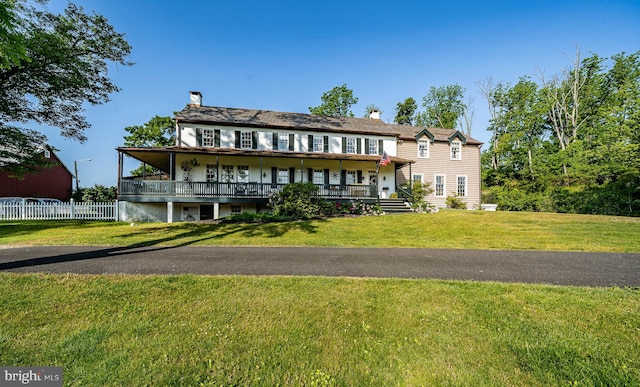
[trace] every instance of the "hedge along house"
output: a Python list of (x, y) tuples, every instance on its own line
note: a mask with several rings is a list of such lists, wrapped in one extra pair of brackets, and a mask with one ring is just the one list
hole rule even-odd
[[(176, 115), (176, 146), (151, 148), (129, 147), (118, 147), (119, 159), (118, 197), (120, 202), (120, 219), (127, 221), (173, 221), (214, 219), (247, 211), (254, 212), (268, 211), (268, 198), (287, 184), (297, 182), (311, 182), (317, 185), (321, 196), (332, 201), (374, 201), (387, 198), (398, 191), (400, 182), (411, 182), (410, 176), (415, 172), (410, 166), (415, 162), (417, 153), (409, 157), (398, 157), (399, 146), (408, 146), (411, 131), (420, 132), (423, 128), (384, 124), (374, 113), (371, 118), (324, 117), (307, 114), (208, 106), (202, 105), (202, 95), (198, 92), (190, 92), (190, 104)], [(124, 179), (122, 173), (123, 158), (126, 154), (165, 173), (168, 179), (162, 180), (138, 179)], [(465, 172), (468, 177), (479, 180), (479, 145), (477, 141), (466, 138), (462, 147), (473, 146), (478, 154), (477, 170), (475, 174)], [(479, 203), (479, 188), (477, 193), (468, 192), (466, 200)], [(414, 139), (414, 146), (417, 152), (418, 141)]]

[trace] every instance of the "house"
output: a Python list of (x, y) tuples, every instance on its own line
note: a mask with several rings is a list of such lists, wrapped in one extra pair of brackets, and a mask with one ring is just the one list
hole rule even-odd
[(21, 179), (13, 177), (6, 171), (0, 171), (0, 197), (23, 197), (52, 198), (64, 201), (68, 200), (72, 194), (72, 187), (73, 175), (61, 161), (54, 152), (48, 148), (43, 148), (41, 151), (42, 155), (46, 160), (51, 162), (53, 166), (48, 168), (44, 168), (38, 173), (28, 173)]
[[(443, 207), (447, 196), (456, 194), (472, 208), (480, 205), (480, 142), (455, 130), (436, 129), (386, 124), (374, 113), (371, 118), (326, 117), (307, 114), (209, 106), (202, 105), (202, 94), (191, 91), (189, 104), (174, 117), (176, 124), (176, 145), (168, 147), (119, 147), (118, 198), (123, 221), (173, 221), (214, 219), (247, 211), (254, 212), (268, 211), (268, 197), (288, 183), (312, 182), (318, 186), (320, 196), (333, 201), (376, 201), (398, 195), (405, 196), (401, 185), (418, 181), (430, 183), (435, 192), (426, 199)], [(122, 178), (124, 156), (129, 156), (168, 174), (167, 180), (138, 180)]]

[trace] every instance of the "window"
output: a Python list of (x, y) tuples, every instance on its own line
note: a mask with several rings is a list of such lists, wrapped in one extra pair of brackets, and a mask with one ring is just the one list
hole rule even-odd
[(323, 137), (321, 136), (313, 136), (313, 152), (323, 152), (324, 150), (324, 144)]
[(412, 176), (412, 180), (413, 182), (417, 182), (422, 183), (423, 181), (423, 174), (413, 174)]
[(461, 143), (458, 141), (454, 141), (450, 143), (450, 155), (451, 160), (461, 160)]
[(346, 171), (346, 184), (349, 185), (356, 184), (357, 180), (357, 172), (355, 171)]
[(278, 133), (278, 150), (282, 150), (286, 151), (289, 150), (289, 134), (285, 133)]
[(215, 131), (212, 129), (203, 129), (202, 132), (202, 146), (207, 147), (214, 147), (215, 145)]
[(217, 165), (207, 164), (206, 167), (205, 177), (207, 182), (217, 182), (218, 180), (218, 174)]
[(444, 197), (445, 195), (445, 175), (435, 175), (435, 188), (434, 192), (436, 197)]
[(379, 146), (378, 144), (379, 140), (375, 139), (369, 139), (368, 154), (373, 155), (375, 155), (379, 153)]
[(241, 134), (241, 148), (244, 149), (253, 149), (252, 132), (248, 131), (247, 131), (242, 131)]
[(241, 165), (237, 166), (237, 182), (240, 183), (248, 183), (249, 181), (249, 166), (244, 165)]
[(467, 177), (465, 176), (457, 176), (457, 196), (466, 196), (467, 190)]
[(277, 182), (279, 184), (289, 184), (289, 169), (287, 168), (280, 168), (278, 169)]
[(313, 181), (312, 182), (317, 185), (320, 185), (324, 183), (324, 171), (322, 170), (313, 170), (313, 174), (312, 177)]
[(240, 205), (231, 205), (231, 215), (240, 215), (242, 212), (242, 206)]
[(429, 158), (429, 139), (423, 138), (418, 141), (418, 158)]
[(234, 166), (232, 165), (223, 165), (222, 168), (222, 182), (228, 183), (233, 182), (234, 182)]
[(349, 154), (355, 154), (357, 153), (357, 149), (356, 138), (354, 137), (346, 137), (346, 150), (345, 152)]
[(51, 158), (51, 152), (48, 150), (44, 150), (44, 157), (48, 159)]

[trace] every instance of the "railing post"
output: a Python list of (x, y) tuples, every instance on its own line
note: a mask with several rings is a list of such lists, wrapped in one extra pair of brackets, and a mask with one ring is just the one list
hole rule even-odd
[(74, 204), (75, 202), (73, 198), (71, 198), (70, 201), (70, 219), (75, 219), (75, 206)]

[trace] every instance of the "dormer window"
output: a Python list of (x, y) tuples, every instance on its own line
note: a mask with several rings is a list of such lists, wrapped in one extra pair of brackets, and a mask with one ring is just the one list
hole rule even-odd
[(461, 142), (457, 140), (455, 140), (450, 143), (450, 159), (453, 160), (461, 160)]
[(428, 138), (424, 137), (423, 137), (418, 140), (418, 158), (429, 158), (429, 144), (430, 142)]

